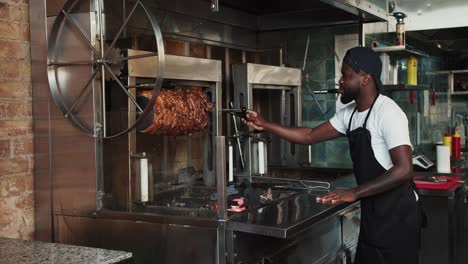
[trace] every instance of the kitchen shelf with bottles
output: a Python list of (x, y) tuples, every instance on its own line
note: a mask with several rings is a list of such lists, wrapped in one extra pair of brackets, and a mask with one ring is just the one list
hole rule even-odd
[(448, 89), (449, 94), (454, 95), (468, 95), (468, 69), (464, 69), (460, 70), (442, 71), (429, 72), (426, 74), (440, 76), (447, 75)]

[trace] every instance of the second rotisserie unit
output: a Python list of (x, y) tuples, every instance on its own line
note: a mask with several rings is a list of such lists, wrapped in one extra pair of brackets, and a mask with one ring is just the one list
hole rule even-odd
[[(267, 119), (286, 126), (301, 126), (301, 113), (301, 69), (257, 64), (246, 63), (233, 65), (234, 95), (234, 107), (240, 109), (244, 107), (257, 111)], [(243, 124), (239, 124), (239, 132), (234, 136), (242, 138), (235, 144), (239, 145), (237, 158), (235, 164), (237, 170), (233, 173), (241, 177), (248, 177), (268, 174), (267, 170), (268, 166), (297, 168), (305, 161), (306, 153), (306, 147), (291, 143), (271, 133), (257, 133)]]

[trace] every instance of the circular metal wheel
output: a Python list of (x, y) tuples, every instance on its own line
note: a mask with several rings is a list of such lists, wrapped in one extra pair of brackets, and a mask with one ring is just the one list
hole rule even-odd
[[(87, 13), (81, 11), (80, 2), (90, 5), (90, 1), (68, 0), (56, 18), (51, 29), (48, 45), (48, 78), (51, 94), (58, 108), (71, 124), (87, 135), (99, 138), (113, 138), (127, 133), (150, 118), (153, 112), (153, 108), (162, 85), (165, 62), (164, 44), (160, 27), (154, 15), (138, 0), (131, 7), (129, 12), (122, 16), (122, 25), (118, 29), (110, 42), (105, 43), (105, 23), (104, 0), (91, 1), (95, 11)], [(147, 87), (152, 87), (152, 98), (141, 107), (127, 84), (113, 72), (113, 67), (131, 60), (139, 59), (152, 56), (157, 61), (156, 76)], [(126, 30), (129, 22), (132, 18), (141, 20), (141, 16), (136, 16), (136, 11), (146, 15), (148, 24), (154, 34), (156, 47), (152, 51), (141, 55), (128, 56), (127, 54), (115, 57), (116, 43)], [(111, 134), (106, 132), (106, 95), (106, 77), (116, 83), (134, 106), (136, 111), (133, 123), (128, 122), (128, 126), (115, 131)], [(87, 54), (80, 59), (78, 54)], [(76, 72), (80, 75), (74, 77)], [(90, 36), (96, 36), (95, 40)]]

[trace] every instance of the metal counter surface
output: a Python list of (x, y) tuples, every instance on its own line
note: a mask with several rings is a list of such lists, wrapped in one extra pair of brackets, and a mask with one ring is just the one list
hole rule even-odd
[(117, 263), (128, 259), (132, 257), (132, 253), (128, 252), (102, 249), (61, 244), (52, 243), (37, 241), (28, 241), (6, 238), (0, 238), (0, 262), (7, 264), (32, 264), (39, 263), (43, 264), (54, 263), (62, 263), (73, 264), (77, 263), (102, 264), (106, 264)]
[[(310, 227), (314, 224), (331, 216), (342, 213), (353, 207), (357, 206), (359, 202), (353, 203), (345, 203), (334, 205), (327, 205), (316, 203), (316, 197), (324, 194), (327, 192), (321, 191), (304, 190), (295, 195), (289, 197), (272, 203), (260, 208), (251, 210), (233, 215), (227, 222), (227, 229), (261, 235), (282, 238), (288, 238)], [(351, 188), (357, 186), (353, 174), (340, 177), (331, 182), (331, 190), (338, 188)]]

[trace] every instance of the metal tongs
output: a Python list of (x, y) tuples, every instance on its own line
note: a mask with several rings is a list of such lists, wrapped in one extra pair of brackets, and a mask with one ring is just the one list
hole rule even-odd
[(233, 106), (233, 102), (230, 102), (229, 105), (230, 109), (222, 109), (222, 111), (231, 114), (233, 122), (235, 132), (234, 137), (236, 138), (239, 154), (240, 159), (242, 168), (244, 169), (245, 168), (245, 164), (241, 143), (240, 136), (235, 116), (241, 117), (242, 118), (246, 118), (247, 108), (243, 107), (240, 109), (234, 109)]
[[(240, 108), (242, 109), (236, 109), (232, 108), (233, 106), (231, 101), (230, 104), (229, 102), (230, 108), (228, 109), (222, 109), (223, 112), (230, 114), (234, 117), (235, 116), (237, 116), (241, 118), (246, 118), (247, 110), (247, 108), (245, 107)], [(236, 132), (237, 134), (237, 131)]]

